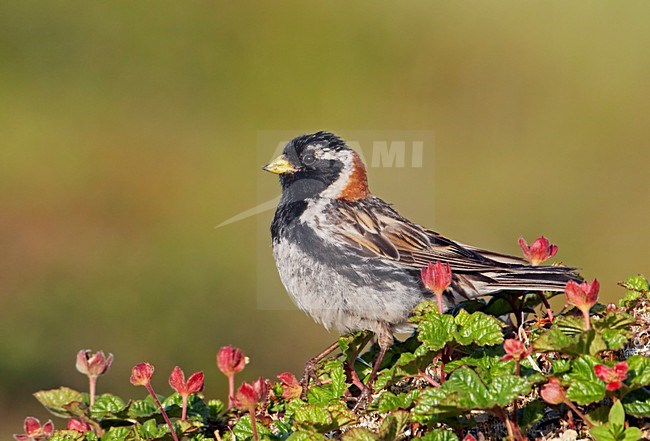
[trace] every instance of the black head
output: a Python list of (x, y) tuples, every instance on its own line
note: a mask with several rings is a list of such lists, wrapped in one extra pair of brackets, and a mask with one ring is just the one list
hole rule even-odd
[(265, 170), (279, 175), (283, 191), (282, 202), (288, 202), (310, 198), (318, 196), (335, 197), (333, 188), (329, 195), (327, 189), (335, 187), (344, 172), (350, 175), (350, 170), (354, 167), (356, 154), (345, 143), (341, 138), (329, 132), (319, 132), (298, 136), (289, 142), (283, 150), (283, 154), (266, 166)]

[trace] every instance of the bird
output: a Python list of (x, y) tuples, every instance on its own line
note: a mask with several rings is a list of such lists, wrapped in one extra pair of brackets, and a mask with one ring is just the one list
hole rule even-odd
[[(463, 244), (417, 224), (400, 215), (392, 206), (370, 192), (365, 165), (357, 152), (350, 148), (342, 138), (328, 131), (299, 135), (286, 144), (281, 155), (265, 166), (263, 170), (278, 175), (282, 192), (271, 226), (272, 251), (281, 281), (295, 304), (328, 330), (336, 328), (341, 334), (368, 330), (375, 334), (380, 350), (364, 389), (370, 391), (383, 357), (394, 341), (394, 334), (411, 330), (408, 320), (415, 306), (433, 296), (421, 279), (421, 269), (433, 261), (448, 264), (452, 272), (451, 284), (444, 293), (444, 307), (448, 308), (463, 300), (505, 292), (562, 292), (569, 280), (581, 281), (574, 268), (559, 266), (532, 266), (524, 259)], [(336, 349), (335, 343), (308, 362), (307, 367)]]

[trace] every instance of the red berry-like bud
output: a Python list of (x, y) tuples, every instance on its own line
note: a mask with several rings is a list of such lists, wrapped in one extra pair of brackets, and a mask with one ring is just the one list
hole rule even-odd
[(520, 361), (527, 357), (531, 354), (531, 349), (527, 349), (521, 341), (517, 339), (506, 339), (503, 344), (506, 355), (501, 359), (505, 361), (512, 360)]
[(244, 410), (250, 411), (254, 411), (257, 405), (259, 398), (254, 386), (248, 383), (243, 382), (237, 391), (234, 398), (235, 404), (237, 408)]
[(558, 249), (557, 245), (553, 245), (543, 236), (539, 237), (529, 246), (522, 236), (518, 241), (519, 245), (528, 261), (534, 266), (536, 266), (552, 257), (557, 253)]
[(587, 312), (597, 303), (599, 290), (599, 282), (595, 278), (591, 283), (585, 282), (579, 284), (573, 281), (568, 282), (565, 288), (565, 297), (567, 302), (584, 312)]
[(282, 396), (285, 400), (289, 400), (300, 397), (302, 393), (302, 387), (293, 373), (285, 372), (278, 375), (277, 378), (280, 379), (282, 388), (283, 388)]
[(80, 350), (77, 355), (76, 367), (79, 372), (90, 377), (96, 377), (105, 373), (111, 366), (113, 359), (113, 354), (109, 354), (107, 358), (101, 350), (93, 354), (91, 350)]
[(543, 400), (550, 404), (557, 405), (563, 403), (566, 399), (566, 394), (561, 384), (560, 380), (554, 377), (550, 377), (547, 384), (543, 385), (540, 391), (540, 394)]
[(133, 367), (131, 376), (130, 381), (133, 385), (138, 386), (147, 386), (150, 382), (151, 379), (154, 372), (154, 366), (148, 363), (144, 362), (140, 363)]
[(449, 264), (444, 264), (438, 261), (434, 264), (428, 263), (427, 267), (421, 269), (421, 278), (426, 288), (439, 295), (443, 293), (448, 288), (452, 281), (452, 273)]
[(238, 349), (231, 346), (225, 346), (220, 349), (217, 355), (217, 365), (221, 372), (228, 377), (232, 376), (242, 371), (248, 362), (247, 357)]
[(598, 364), (594, 366), (594, 371), (597, 377), (606, 383), (606, 389), (609, 391), (614, 391), (620, 389), (623, 384), (622, 382), (626, 379), (629, 368), (627, 361), (618, 362), (613, 368), (611, 368), (602, 364)]
[(73, 430), (81, 433), (85, 433), (91, 430), (91, 428), (88, 423), (73, 418), (69, 420), (68, 421), (66, 429), (69, 430)]

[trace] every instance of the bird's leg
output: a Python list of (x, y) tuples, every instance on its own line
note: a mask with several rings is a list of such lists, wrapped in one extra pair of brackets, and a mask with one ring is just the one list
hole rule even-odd
[(306, 362), (303, 376), (301, 380), (302, 392), (301, 398), (306, 399), (309, 383), (310, 378), (314, 377), (315, 373), (316, 364), (329, 354), (335, 351), (339, 347), (338, 340), (337, 340), (320, 353)]
[(365, 387), (356, 372), (355, 367), (355, 362), (361, 350), (365, 347), (372, 337), (372, 333), (369, 332), (364, 335), (360, 341), (358, 346), (354, 350), (348, 354), (346, 361), (346, 367), (347, 373), (352, 383), (362, 391), (363, 391)]
[(355, 409), (364, 408), (370, 400), (373, 390), (373, 385), (384, 357), (386, 353), (393, 343), (394, 338), (389, 327), (384, 325), (376, 332), (380, 350), (370, 375), (366, 383)]

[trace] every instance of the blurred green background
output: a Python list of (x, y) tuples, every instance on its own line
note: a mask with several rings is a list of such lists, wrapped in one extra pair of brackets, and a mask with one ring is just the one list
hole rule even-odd
[(86, 347), (115, 353), (114, 367), (99, 381), (98, 392), (113, 391), (128, 397), (145, 395), (127, 382), (132, 365), (145, 359), (157, 367), (154, 385), (165, 395), (167, 376), (176, 363), (188, 371), (206, 371), (206, 396), (225, 398), (225, 382), (213, 361), (218, 347), (229, 343), (243, 348), (252, 361), (240, 380), (294, 370), (335, 337), (296, 310), (262, 310), (257, 307), (256, 271), (275, 271), (268, 247), (267, 268), (258, 268), (259, 241), (257, 223), (270, 223), (271, 212), (217, 229), (218, 223), (258, 203), (257, 185), (277, 186), (274, 178), (260, 171), (257, 133), (261, 130), (336, 130), (433, 130), (435, 134), (435, 171), (408, 181), (386, 169), (370, 169), (371, 189), (413, 220), (467, 243), (516, 254), (519, 234), (531, 239), (543, 233), (560, 246), (560, 260), (583, 268), (585, 277), (601, 279), (605, 300), (622, 295), (615, 282), (633, 273), (648, 271), (650, 245), (647, 164), (650, 157), (650, 3), (645, 1), (611, 2), (347, 2), (82, 1), (3, 0), (0, 11), (0, 438), (20, 431), (25, 414), (48, 418), (30, 393), (63, 385), (85, 390), (86, 380), (74, 370), (75, 351)]

